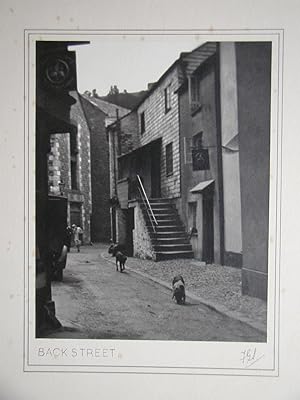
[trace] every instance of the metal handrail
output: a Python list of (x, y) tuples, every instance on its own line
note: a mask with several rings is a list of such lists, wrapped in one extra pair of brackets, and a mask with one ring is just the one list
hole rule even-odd
[(139, 186), (138, 189), (138, 190), (140, 194), (140, 196), (142, 200), (144, 205), (149, 219), (152, 227), (153, 231), (156, 232), (156, 229), (150, 214), (146, 203), (141, 190)]
[[(141, 180), (138, 174), (137, 176), (138, 182), (140, 186), (139, 190), (142, 195), (142, 199), (146, 207), (146, 208), (149, 218), (154, 230), (155, 230), (155, 228), (152, 223), (152, 219), (151, 219), (149, 214), (149, 210), (156, 225), (158, 225), (158, 223), (155, 217), (152, 209), (147, 196)], [(146, 205), (144, 200), (144, 199), (146, 200)], [(141, 187), (141, 192), (140, 190)], [(148, 205), (148, 209), (147, 207)]]

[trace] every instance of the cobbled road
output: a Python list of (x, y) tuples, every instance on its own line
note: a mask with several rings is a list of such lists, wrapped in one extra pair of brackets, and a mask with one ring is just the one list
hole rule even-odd
[[(67, 267), (64, 271), (64, 278), (62, 282), (53, 282), (52, 289), (52, 294), (56, 307), (56, 314), (64, 327), (64, 337), (68, 338), (68, 331), (71, 338), (106, 339), (161, 340), (212, 341), (247, 341), (260, 342), (264, 340), (263, 334), (251, 327), (236, 320), (226, 317), (194, 300), (187, 298), (186, 305), (178, 305), (171, 299), (171, 291), (160, 285), (127, 269), (122, 273), (116, 271), (113, 257), (109, 260), (102, 258), (100, 250), (92, 246), (84, 246), (78, 254), (73, 248), (68, 255)], [(130, 258), (127, 262), (130, 268)], [(56, 337), (54, 332), (50, 337)]]

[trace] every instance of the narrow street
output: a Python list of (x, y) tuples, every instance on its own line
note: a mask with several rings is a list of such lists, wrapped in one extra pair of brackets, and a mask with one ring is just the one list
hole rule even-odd
[[(171, 291), (164, 287), (127, 269), (122, 274), (115, 269), (114, 258), (107, 260), (102, 257), (104, 250), (91, 246), (84, 246), (78, 254), (73, 247), (69, 254), (63, 282), (53, 282), (52, 288), (56, 309), (57, 316), (64, 328), (64, 337), (68, 338), (69, 331), (70, 337), (106, 339), (162, 340), (235, 341), (263, 341), (263, 335), (259, 332), (245, 324), (222, 315), (195, 301), (188, 298), (185, 305), (178, 305), (171, 299)], [(50, 337), (60, 337), (61, 331), (52, 333)], [(126, 264), (130, 269), (130, 257)]]

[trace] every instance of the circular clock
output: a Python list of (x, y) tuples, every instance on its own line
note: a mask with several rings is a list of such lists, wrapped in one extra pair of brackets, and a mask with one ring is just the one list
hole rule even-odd
[(51, 59), (46, 67), (46, 71), (45, 72), (47, 80), (53, 85), (57, 86), (61, 86), (65, 85), (69, 78), (70, 74), (70, 70), (69, 66), (66, 61), (63, 60), (59, 58), (53, 58), (55, 59)]

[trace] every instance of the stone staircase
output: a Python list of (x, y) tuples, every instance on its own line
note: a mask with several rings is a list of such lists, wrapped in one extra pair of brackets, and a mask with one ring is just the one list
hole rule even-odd
[(193, 258), (194, 255), (192, 249), (188, 236), (181, 221), (177, 210), (171, 199), (148, 199), (154, 215), (158, 223), (154, 230), (147, 212), (146, 208), (142, 202), (141, 207), (149, 234), (151, 239), (152, 246), (156, 256), (156, 261), (180, 258)]

